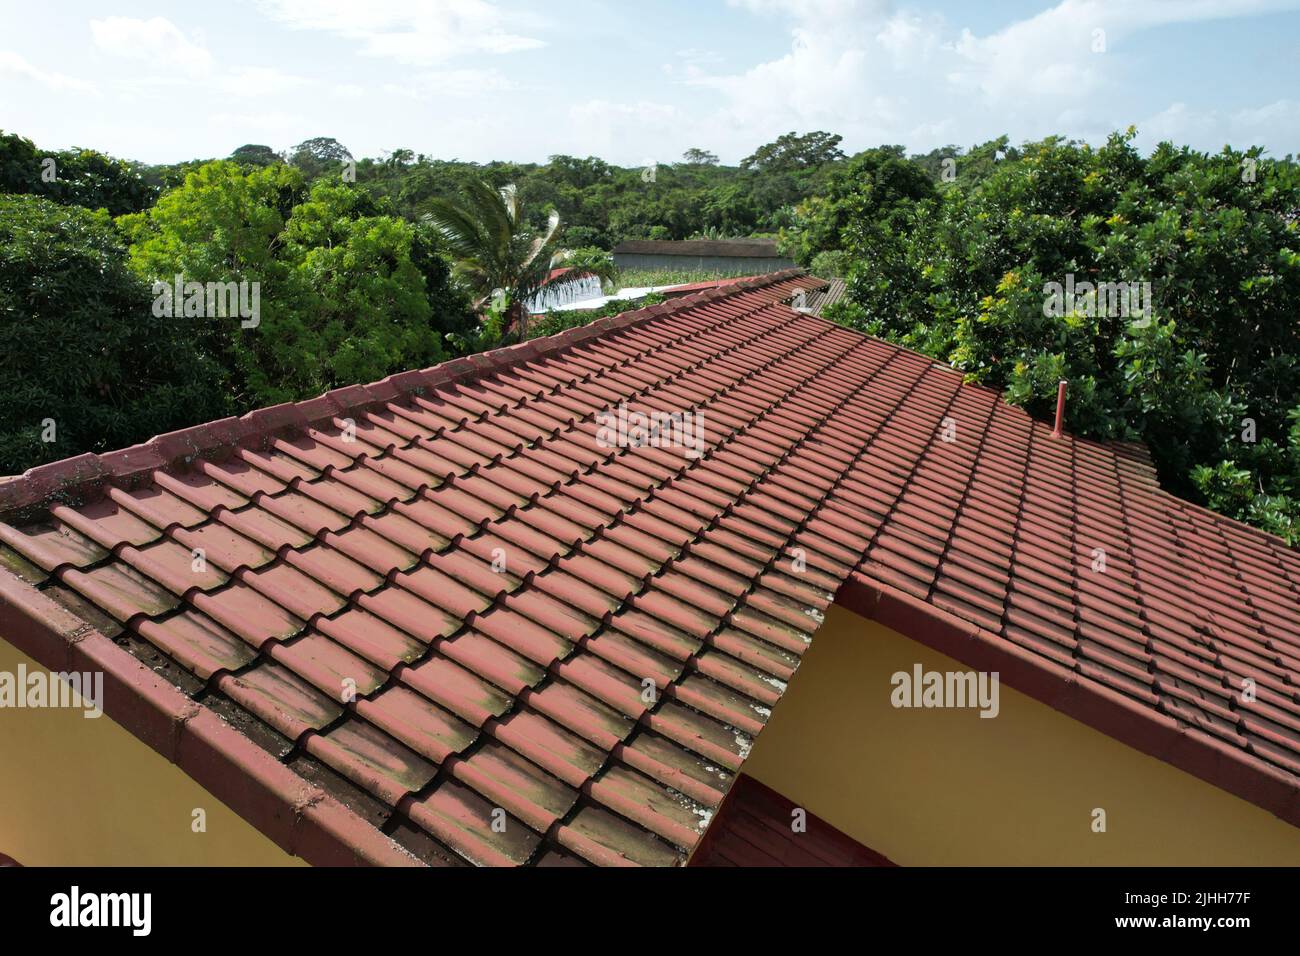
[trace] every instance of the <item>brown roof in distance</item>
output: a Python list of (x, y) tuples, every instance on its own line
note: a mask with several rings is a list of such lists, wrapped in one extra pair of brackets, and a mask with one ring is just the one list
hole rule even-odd
[[(278, 842), (312, 862), (675, 865), (687, 858), (731, 785), (832, 599), (979, 668), (1091, 725), (1300, 825), (1300, 555), (1269, 536), (1163, 493), (1143, 449), (1063, 436), (933, 360), (788, 308), (786, 300), (823, 282), (788, 271), (711, 290), (526, 343), (171, 434), (123, 451), (59, 461), (0, 484), (0, 634), (49, 667), (105, 671), (105, 710)], [(629, 412), (701, 414), (700, 455), (654, 442), (610, 442), (598, 417), (625, 405)]]
[(629, 254), (701, 257), (780, 258), (781, 254), (774, 239), (733, 239), (729, 240), (687, 240), (683, 241), (633, 240), (625, 241), (614, 248), (613, 254)]

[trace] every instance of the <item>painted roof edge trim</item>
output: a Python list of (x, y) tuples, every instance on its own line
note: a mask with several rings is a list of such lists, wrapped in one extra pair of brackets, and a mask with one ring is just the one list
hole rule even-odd
[(109, 717), (170, 762), (286, 852), (317, 866), (367, 865), (422, 866), (422, 862), (320, 788), (308, 783), (213, 712), (200, 706), (92, 626), (14, 575), (0, 572), (0, 604), (10, 609), (3, 638), (52, 671), (91, 671), (104, 673), (102, 708)]
[(560, 353), (576, 345), (612, 331), (619, 331), (674, 312), (806, 274), (804, 270), (791, 268), (608, 317), (552, 335), (448, 361), (425, 369), (395, 373), (371, 384), (342, 386), (310, 399), (276, 405), (159, 435), (145, 442), (121, 450), (83, 454), (34, 467), (16, 476), (0, 478), (0, 514), (9, 514), (40, 506), (51, 498), (75, 497), (106, 479), (124, 480), (217, 450), (253, 443), (287, 427), (306, 428), (346, 412), (366, 409), (435, 387), (454, 384), (531, 360)]
[(1300, 783), (1247, 751), (1230, 747), (1205, 734), (1190, 734), (1173, 716), (1143, 706), (1090, 677), (1023, 650), (983, 628), (855, 569), (844, 581), (834, 601), (840, 606), (975, 668), (999, 672), (1000, 681), (1119, 742), (1188, 773), (1269, 812), (1290, 825), (1300, 827)]

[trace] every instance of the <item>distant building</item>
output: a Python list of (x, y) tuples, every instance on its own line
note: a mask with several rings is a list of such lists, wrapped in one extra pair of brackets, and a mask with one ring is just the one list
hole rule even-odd
[(779, 271), (795, 267), (793, 260), (780, 255), (775, 241), (766, 239), (736, 239), (732, 240), (694, 240), (680, 241), (634, 240), (623, 242), (613, 250), (616, 267), (625, 270), (705, 271), (731, 275), (751, 275)]

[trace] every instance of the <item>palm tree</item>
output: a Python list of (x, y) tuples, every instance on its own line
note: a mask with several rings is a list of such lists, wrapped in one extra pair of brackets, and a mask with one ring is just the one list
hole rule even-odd
[(534, 233), (528, 226), (516, 188), (512, 183), (498, 190), (484, 182), (473, 179), (463, 188), (459, 202), (442, 199), (433, 199), (431, 211), (424, 217), (439, 232), (456, 262), (457, 273), (474, 292), (476, 309), (481, 311), (492, 301), (505, 310), (504, 332), (517, 328), (521, 342), (526, 337), (527, 303), (546, 282), (552, 270), (564, 264), (555, 242), (561, 225), (559, 215), (553, 210), (543, 231)]
[(560, 250), (553, 261), (558, 267), (567, 268), (577, 275), (591, 275), (599, 279), (603, 286), (608, 287), (616, 283), (619, 277), (619, 271), (611, 254), (597, 247), (580, 247), (580, 248)]

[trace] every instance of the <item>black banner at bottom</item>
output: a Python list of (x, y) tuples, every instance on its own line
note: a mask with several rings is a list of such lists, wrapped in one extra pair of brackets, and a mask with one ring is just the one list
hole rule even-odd
[(126, 869), (0, 868), (0, 919), (7, 943), (47, 936), (130, 944), (150, 940), (196, 942), (230, 934), (239, 923), (263, 939), (337, 944), (383, 932), (477, 927), (510, 933), (587, 935), (597, 928), (655, 934), (656, 946), (671, 945), (672, 927), (712, 923), (729, 943), (740, 937), (770, 943), (774, 928), (797, 931), (800, 925), (826, 929), (922, 931), (926, 942), (1047, 931), (1057, 938), (1202, 936), (1227, 945), (1253, 932), (1277, 933), (1293, 926), (1295, 869), (894, 869), (827, 870), (697, 869), (654, 871), (538, 870), (440, 870), (406, 871), (230, 869)]

